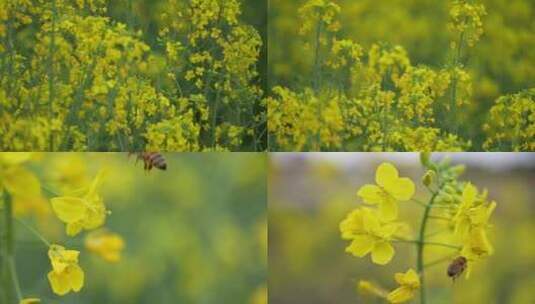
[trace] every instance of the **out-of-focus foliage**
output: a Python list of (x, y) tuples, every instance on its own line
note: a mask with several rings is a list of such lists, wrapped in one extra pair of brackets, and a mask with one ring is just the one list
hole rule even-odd
[[(423, 185), (418, 183), (418, 177), (426, 173), (421, 168), (417, 155), (371, 154), (354, 154), (355, 159), (349, 162), (350, 155), (333, 154), (328, 156), (287, 154), (274, 156), (270, 163), (268, 203), (270, 215), (269, 233), (270, 237), (269, 254), (270, 276), (269, 280), (270, 302), (279, 304), (288, 303), (386, 303), (376, 297), (398, 286), (392, 277), (392, 273), (404, 273), (416, 263), (415, 244), (394, 243), (395, 257), (388, 265), (380, 267), (371, 263), (369, 258), (357, 259), (344, 252), (348, 243), (340, 239), (339, 222), (358, 205), (359, 200), (356, 193), (360, 185), (376, 182), (372, 173), (379, 163), (396, 159), (406, 159), (398, 167), (403, 176), (408, 176), (417, 183), (416, 197), (425, 195)], [(526, 166), (503, 167), (499, 170), (490, 170), (484, 166), (479, 166), (476, 159), (487, 160), (486, 156), (501, 164), (521, 156), (517, 154), (477, 154), (468, 165), (463, 179), (470, 180), (479, 187), (488, 189), (488, 197), (496, 200), (499, 204), (492, 216), (488, 234), (495, 253), (485, 260), (475, 264), (469, 279), (462, 275), (453, 284), (445, 272), (453, 257), (447, 259), (426, 269), (426, 283), (428, 302), (433, 303), (532, 303), (535, 299), (529, 284), (535, 282), (535, 276), (528, 270), (535, 266), (535, 248), (530, 237), (535, 230), (533, 197), (535, 193), (532, 186), (535, 179), (533, 159), (524, 158)], [(412, 202), (401, 202), (399, 218), (407, 219), (413, 228), (404, 232), (410, 235), (417, 234), (422, 214), (422, 207)], [(429, 263), (450, 255), (453, 250), (432, 246), (425, 249), (425, 263)], [(427, 232), (439, 239), (438, 230), (432, 229)], [(435, 227), (440, 227), (440, 219), (434, 219)]]
[[(38, 179), (43, 190), (37, 197), (24, 195), (13, 201), (13, 211), (17, 219), (32, 227), (51, 243), (61, 244), (66, 248), (80, 251), (78, 258), (79, 265), (85, 274), (85, 281), (81, 290), (61, 297), (52, 293), (47, 277), (51, 267), (47, 253), (48, 249), (39, 238), (18, 221), (14, 222), (14, 253), (19, 281), (24, 298), (37, 297), (44, 303), (241, 303), (266, 304), (267, 256), (266, 157), (260, 154), (164, 154), (167, 164), (167, 171), (161, 171), (154, 168), (149, 172), (143, 171), (143, 165), (125, 153), (68, 153), (45, 153), (36, 155), (22, 167)], [(75, 237), (66, 236), (64, 223), (58, 219), (55, 205), (50, 205), (48, 198), (88, 183), (97, 170), (104, 170), (98, 193), (107, 209), (106, 230), (82, 231)], [(0, 282), (0, 302), (8, 289), (15, 298), (10, 276)], [(5, 233), (6, 211), (3, 204), (0, 209), (2, 237)], [(0, 185), (7, 181), (3, 163), (0, 173)], [(35, 189), (33, 179), (18, 180), (27, 184), (29, 189)], [(52, 257), (62, 253), (60, 248), (53, 247)], [(1, 261), (0, 270), (6, 271), (4, 260)], [(13, 187), (6, 186), (13, 194)]]
[[(527, 0), (435, 1), (309, 0), (295, 1), (271, 0), (269, 15), (269, 87), (273, 95), (268, 101), (270, 149), (279, 151), (320, 150), (397, 151), (402, 150), (455, 151), (469, 150), (534, 151), (535, 143), (529, 132), (498, 142), (495, 137), (505, 137), (495, 128), (485, 128), (499, 115), (505, 126), (526, 124), (530, 130), (535, 124), (534, 112), (528, 106), (520, 110), (524, 113), (523, 123), (496, 110), (490, 110), (496, 103), (498, 108), (500, 96), (514, 94), (533, 87), (535, 76), (535, 30), (533, 2)], [(527, 104), (535, 103), (531, 95), (523, 94)]]
[[(264, 83), (259, 72), (265, 70), (265, 53), (262, 49), (265, 24), (255, 15), (265, 13), (265, 3), (236, 0), (195, 0), (122, 1), (26, 0), (3, 1), (0, 6), (0, 130), (2, 150), (138, 151), (143, 150), (174, 151), (229, 150), (249, 151), (266, 149), (264, 93)], [(255, 18), (255, 27), (243, 20), (242, 11), (245, 4), (249, 19)]]

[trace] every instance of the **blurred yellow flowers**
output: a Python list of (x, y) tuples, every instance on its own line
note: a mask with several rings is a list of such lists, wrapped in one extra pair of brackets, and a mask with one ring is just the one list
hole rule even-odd
[(124, 241), (120, 235), (103, 230), (93, 232), (88, 235), (85, 240), (85, 245), (87, 249), (101, 257), (106, 261), (111, 263), (115, 263), (120, 261), (121, 257), (121, 253), (125, 246)]
[(79, 251), (73, 250), (67, 250), (63, 247), (58, 245), (51, 245), (48, 253), (53, 269), (48, 274), (48, 278), (52, 288), (53, 292), (59, 295), (64, 295), (72, 291), (76, 292), (80, 291), (84, 284), (84, 273), (78, 264)]
[(51, 199), (52, 208), (59, 219), (67, 224), (66, 231), (69, 236), (75, 236), (83, 229), (90, 230), (95, 229), (103, 225), (106, 218), (107, 212), (102, 199), (97, 192), (97, 188), (100, 184), (102, 179), (102, 171), (95, 178), (89, 187), (87, 191), (75, 191), (72, 195), (57, 197)]
[(377, 168), (376, 175), (376, 181), (377, 185), (368, 184), (361, 187), (356, 195), (360, 196), (366, 204), (378, 204), (380, 216), (386, 220), (393, 220), (397, 218), (398, 210), (397, 201), (407, 201), (411, 199), (415, 192), (415, 184), (408, 178), (400, 178), (397, 170), (391, 163), (383, 163)]
[(406, 302), (410, 300), (414, 297), (415, 292), (420, 288), (420, 282), (418, 274), (412, 269), (410, 269), (405, 273), (395, 273), (395, 280), (400, 286), (388, 294), (387, 299), (390, 303), (402, 303)]
[(471, 264), (478, 259), (493, 254), (493, 248), (487, 236), (488, 221), (493, 212), (496, 207), (496, 202), (487, 203), (484, 201), (485, 195), (479, 198), (477, 188), (470, 183), (467, 183), (464, 188), (462, 194), (461, 202), (455, 215), (452, 220), (455, 234), (460, 237), (463, 243), (463, 247), (461, 251), (461, 255), (467, 258), (470, 262), (467, 267), (466, 276), (469, 277), (471, 270)]
[(398, 230), (400, 226), (396, 223), (387, 223), (381, 221), (376, 211), (369, 208), (360, 208), (351, 212), (340, 224), (340, 229), (343, 239), (351, 240), (351, 244), (346, 249), (346, 251), (358, 257), (362, 257), (371, 252), (372, 261), (377, 264), (384, 265), (390, 262), (395, 252), (393, 247), (390, 243), (393, 236)]
[(27, 299), (22, 299), (19, 304), (32, 304), (41, 303), (40, 299), (36, 298), (25, 298)]
[(36, 198), (41, 196), (40, 182), (35, 175), (23, 167), (21, 165), (31, 159), (33, 153), (2, 153), (0, 156), (0, 191), (3, 187), (15, 200), (22, 198)]

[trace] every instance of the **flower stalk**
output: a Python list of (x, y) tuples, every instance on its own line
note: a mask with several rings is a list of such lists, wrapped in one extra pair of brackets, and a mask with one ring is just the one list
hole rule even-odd
[(2, 259), (1, 263), (2, 267), (3, 293), (3, 299), (8, 303), (13, 303), (13, 292), (11, 287), (18, 284), (15, 277), (14, 266), (12, 265), (14, 250), (14, 245), (13, 241), (14, 237), (14, 233), (12, 217), (13, 210), (12, 205), (12, 200), (10, 194), (6, 192), (3, 193), (4, 202), (3, 227), (2, 226), (3, 233), (1, 241)]
[[(56, 20), (57, 11), (56, 6), (56, 1), (54, 0), (52, 2), (52, 25), (51, 29), (49, 49), (48, 68), (48, 87), (49, 91), (48, 106), (48, 118), (51, 122), (53, 115), (53, 104), (55, 96), (54, 71), (54, 58), (53, 58), (55, 51), (55, 42)], [(54, 151), (54, 136), (52, 130), (50, 130), (49, 139), (49, 151)]]
[[(425, 281), (425, 275), (424, 268), (425, 270), (424, 259), (424, 246), (426, 245), (425, 240), (426, 230), (428, 221), (430, 218), (430, 213), (440, 190), (433, 193), (429, 203), (425, 208), (421, 222), (419, 233), (418, 242), (416, 243), (417, 251), (417, 271), (420, 277), (420, 304), (426, 304)], [(441, 189), (442, 185), (438, 188)]]

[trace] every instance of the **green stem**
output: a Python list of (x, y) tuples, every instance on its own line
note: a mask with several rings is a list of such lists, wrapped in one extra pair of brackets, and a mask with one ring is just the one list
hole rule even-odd
[[(418, 272), (420, 276), (420, 304), (426, 304), (425, 284), (424, 263), (424, 252), (423, 252), (425, 244), (424, 245), (425, 237), (425, 233), (431, 209), (434, 203), (439, 191), (436, 191), (431, 198), (430, 203), (426, 206), (421, 222), (419, 234), (418, 241), (416, 245), (417, 247), (417, 259), (416, 263)], [(443, 188), (441, 186), (439, 189)]]
[[(8, 63), (8, 78), (10, 74), (12, 77), (14, 73), (14, 56), (13, 33), (13, 23), (11, 13), (8, 17), (7, 24), (7, 38), (6, 36), (7, 41)], [(9, 98), (13, 97), (12, 95), (11, 97), (13, 82), (8, 80), (7, 83), (7, 97)]]
[[(50, 43), (49, 47), (48, 70), (48, 87), (49, 91), (48, 106), (48, 115), (49, 122), (50, 124), (53, 116), (53, 103), (55, 95), (54, 81), (54, 77), (53, 56), (55, 49), (55, 25), (57, 12), (56, 9), (56, 1), (54, 0), (52, 2), (52, 22)], [(49, 140), (49, 151), (54, 151), (54, 138), (53, 133), (54, 132), (50, 131)]]
[(212, 147), (214, 150), (217, 144), (217, 137), (216, 132), (218, 111), (220, 95), (220, 91), (218, 88), (216, 95), (215, 100), (213, 104), (213, 109), (211, 127)]
[(425, 268), (431, 267), (449, 260), (453, 259), (457, 254), (457, 253), (455, 254), (446, 256), (433, 261), (425, 264), (424, 267)]
[[(320, 19), (317, 24), (315, 42), (315, 47), (314, 70), (314, 91), (317, 95), (321, 87), (322, 83), (321, 58), (321, 38), (323, 25), (323, 21)], [(318, 100), (317, 111), (316, 113), (318, 121), (322, 122), (322, 115), (323, 107), (321, 97), (317, 96)], [(321, 128), (319, 128), (315, 135), (316, 145), (315, 150), (321, 152)], [(320, 122), (320, 126), (322, 125)]]
[(454, 245), (438, 242), (432, 242), (426, 241), (422, 242), (418, 240), (395, 239), (394, 239), (393, 238), (392, 242), (405, 243), (409, 243), (419, 245), (437, 246), (442, 247), (454, 249), (459, 250), (462, 248), (459, 246)]
[(409, 201), (417, 204), (423, 207), (427, 207), (427, 204), (416, 199), (412, 199)]
[(451, 219), (447, 217), (441, 216), (430, 215), (429, 218), (430, 219), (439, 220), (446, 221), (450, 221)]
[(2, 261), (4, 296), (6, 303), (13, 303), (12, 285), (11, 282), (12, 273), (10, 265), (10, 261), (13, 255), (13, 232), (12, 213), (13, 213), (11, 196), (6, 192), (4, 192), (4, 217), (3, 221), (4, 229), (4, 234), (2, 238), (3, 245), (2, 246)]
[(457, 114), (457, 107), (456, 103), (457, 95), (457, 87), (458, 81), (455, 70), (459, 65), (461, 59), (462, 53), (462, 46), (464, 42), (464, 37), (465, 33), (463, 30), (460, 34), (456, 52), (454, 55), (453, 62), (454, 76), (452, 80), (451, 95), (450, 94), (451, 127), (453, 132), (457, 134), (457, 123), (458, 119)]
[(18, 302), (21, 302), (23, 298), (17, 273), (15, 261), (15, 260), (13, 256), (9, 259), (9, 262), (10, 270), (17, 297)]
[(321, 43), (320, 41), (322, 32), (323, 22), (322, 20), (318, 20), (317, 27), (316, 25), (315, 46), (314, 71), (314, 91), (317, 93), (321, 85), (321, 65), (320, 67), (321, 60), (320, 55), (321, 57)]
[(47, 186), (43, 185), (41, 185), (41, 188), (50, 194), (56, 197), (63, 196), (61, 195), (56, 191), (52, 189)]
[(14, 218), (15, 220), (31, 232), (39, 239), (48, 247), (52, 246), (51, 245), (51, 243), (32, 227), (27, 224), (23, 221), (19, 219), (15, 218)]

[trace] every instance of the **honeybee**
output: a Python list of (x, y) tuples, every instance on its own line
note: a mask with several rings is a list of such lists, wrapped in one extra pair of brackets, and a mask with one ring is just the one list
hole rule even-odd
[(154, 152), (141, 152), (137, 153), (137, 160), (143, 160), (144, 164), (144, 169), (147, 171), (151, 171), (153, 167), (162, 170), (166, 170), (167, 168), (167, 164), (165, 159), (162, 154)]
[(454, 280), (458, 278), (465, 270), (467, 268), (467, 264), (468, 262), (466, 258), (462, 256), (458, 256), (460, 257), (455, 258), (448, 267), (447, 270), (447, 275)]

